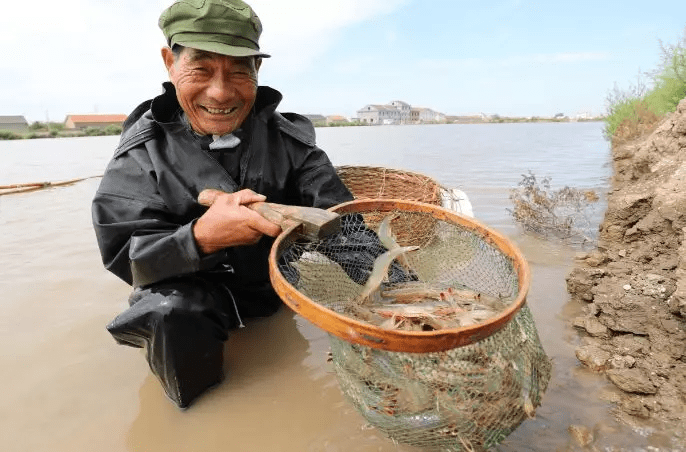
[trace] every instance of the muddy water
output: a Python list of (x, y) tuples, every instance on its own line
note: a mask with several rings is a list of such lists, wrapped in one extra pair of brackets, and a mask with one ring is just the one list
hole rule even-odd
[[(91, 179), (70, 186), (0, 197), (0, 353), (0, 388), (0, 450), (13, 452), (134, 451), (416, 451), (409, 447), (396, 445), (364, 422), (341, 394), (326, 355), (329, 346), (326, 334), (284, 308), (272, 318), (256, 320), (232, 334), (226, 346), (226, 381), (184, 413), (167, 400), (147, 367), (141, 351), (115, 345), (103, 326), (125, 307), (129, 288), (102, 268), (90, 222), (89, 204), (99, 180)], [(613, 389), (600, 377), (579, 367), (573, 352), (579, 338), (568, 322), (581, 308), (570, 302), (563, 283), (576, 250), (522, 235), (507, 217), (508, 192), (527, 170), (552, 177), (554, 182), (603, 190), (607, 185), (609, 154), (600, 133), (600, 124), (561, 124), (448, 126), (318, 129), (320, 145), (328, 151), (335, 164), (369, 164), (405, 168), (430, 174), (444, 183), (464, 189), (470, 196), (476, 216), (514, 240), (532, 265), (533, 280), (529, 300), (544, 347), (554, 361), (554, 374), (536, 418), (526, 422), (497, 449), (503, 451), (583, 450), (573, 443), (567, 430), (570, 424), (581, 424), (595, 431), (598, 450), (647, 450), (647, 446), (661, 447), (667, 439), (649, 426), (632, 429), (613, 422), (610, 405), (601, 398)], [(0, 142), (0, 184), (72, 178), (100, 174), (116, 142), (114, 137)]]

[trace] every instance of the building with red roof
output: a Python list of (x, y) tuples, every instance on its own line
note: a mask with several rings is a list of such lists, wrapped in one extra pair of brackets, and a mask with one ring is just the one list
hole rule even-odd
[(84, 129), (90, 127), (104, 128), (110, 125), (122, 126), (128, 115), (118, 114), (88, 114), (86, 115), (68, 115), (65, 120), (65, 129)]

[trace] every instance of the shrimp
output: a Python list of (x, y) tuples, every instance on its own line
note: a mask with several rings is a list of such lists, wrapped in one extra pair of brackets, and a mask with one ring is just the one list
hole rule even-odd
[(416, 323), (430, 327), (435, 330), (458, 327), (457, 324), (436, 314), (437, 306), (433, 304), (429, 305), (419, 305), (391, 304), (373, 308), (371, 310), (382, 317), (390, 318), (390, 322), (384, 322), (382, 327), (389, 329), (396, 329), (405, 322)]
[(392, 299), (397, 303), (411, 303), (428, 299), (440, 300), (444, 298), (442, 295), (444, 292), (437, 288), (429, 286), (425, 283), (421, 282), (413, 281), (394, 285), (394, 286), (384, 289), (380, 292), (383, 297)]
[(452, 297), (457, 301), (467, 301), (471, 302), (475, 301), (479, 302), (488, 307), (497, 311), (501, 311), (508, 306), (507, 299), (498, 297), (490, 296), (486, 294), (464, 289), (462, 290), (452, 290), (451, 293)]

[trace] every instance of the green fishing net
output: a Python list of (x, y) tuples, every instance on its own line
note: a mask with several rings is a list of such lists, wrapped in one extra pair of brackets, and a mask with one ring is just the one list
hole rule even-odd
[(340, 233), (315, 241), (299, 239), (296, 231), (278, 239), (272, 254), (274, 287), (287, 305), (330, 333), (333, 366), (342, 392), (367, 422), (395, 441), (431, 450), (458, 451), (484, 450), (499, 444), (526, 419), (535, 415), (551, 376), (551, 363), (542, 346), (530, 311), (525, 302), (529, 267), (514, 246), (497, 233), (472, 220), (425, 203), (378, 201), (354, 201), (340, 206), (342, 225)]

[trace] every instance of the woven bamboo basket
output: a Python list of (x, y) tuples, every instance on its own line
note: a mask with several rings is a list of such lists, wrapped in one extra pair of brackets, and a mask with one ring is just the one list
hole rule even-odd
[[(442, 201), (441, 196), (442, 187), (435, 179), (419, 173), (385, 167), (365, 166), (340, 166), (335, 168), (338, 175), (346, 186), (351, 192), (356, 200), (390, 199), (420, 202), (440, 206)], [(420, 221), (407, 222), (400, 219), (395, 223), (395, 229), (399, 232), (396, 238), (398, 243), (404, 246), (414, 237), (421, 236), (435, 227), (436, 222), (432, 217), (426, 216)], [(365, 221), (376, 224), (380, 222), (383, 218), (377, 218), (372, 214), (364, 214)]]
[(336, 171), (340, 178), (352, 193), (355, 199), (400, 199), (421, 202), (436, 205), (441, 205), (441, 186), (434, 179), (419, 173), (383, 167), (363, 166), (338, 166)]

